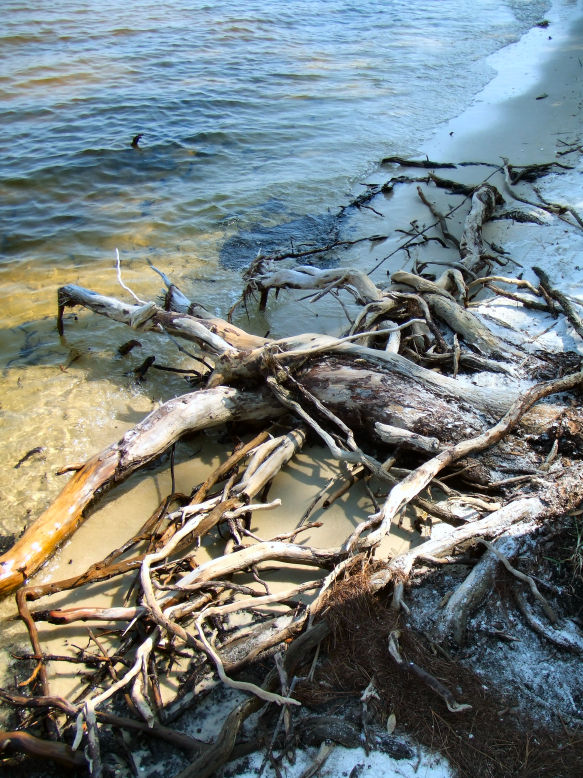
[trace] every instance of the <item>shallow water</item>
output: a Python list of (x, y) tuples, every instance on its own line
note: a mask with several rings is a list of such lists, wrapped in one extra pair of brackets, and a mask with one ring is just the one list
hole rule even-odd
[[(483, 60), (487, 54), (516, 38), (543, 15), (548, 3), (519, 1), (397, 0), (389, 3), (298, 0), (282, 3), (265, 0), (233, 3), (133, 0), (124, 3), (58, 0), (53, 4), (8, 2), (3, 5), (5, 22), (0, 40), (0, 85), (3, 152), (0, 173), (2, 240), (2, 286), (9, 298), (27, 281), (34, 286), (48, 275), (88, 277), (97, 268), (110, 268), (116, 246), (130, 266), (149, 258), (181, 273), (214, 277), (224, 291), (238, 282), (215, 263), (224, 239), (239, 231), (271, 226), (307, 214), (320, 214), (342, 203), (356, 182), (385, 154), (413, 152), (436, 122), (456, 114), (491, 75)], [(19, 318), (48, 309), (42, 298), (35, 296)], [(130, 147), (131, 138), (142, 132), (141, 151)]]

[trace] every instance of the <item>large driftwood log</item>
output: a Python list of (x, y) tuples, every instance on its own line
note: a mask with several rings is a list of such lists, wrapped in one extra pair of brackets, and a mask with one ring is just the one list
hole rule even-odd
[(18, 587), (41, 566), (63, 541), (70, 537), (83, 519), (83, 512), (99, 490), (120, 482), (146, 463), (150, 462), (165, 451), (183, 435), (236, 420), (267, 420), (281, 415), (281, 408), (267, 392), (244, 392), (234, 388), (220, 387), (185, 395), (169, 401), (154, 411), (118, 441), (87, 461), (73, 476), (52, 505), (32, 524), (9, 551), (0, 557), (0, 595), (6, 594)]
[[(79, 525), (85, 509), (99, 489), (120, 481), (164, 451), (183, 434), (234, 420), (269, 420), (285, 410), (266, 390), (253, 393), (218, 385), (224, 381), (247, 384), (250, 379), (263, 380), (267, 365), (302, 365), (297, 377), (311, 394), (365, 435), (373, 435), (380, 444), (382, 437), (376, 433), (376, 423), (401, 427), (415, 434), (436, 438), (443, 444), (456, 443), (484, 432), (489, 425), (505, 413), (516, 398), (516, 393), (472, 386), (420, 366), (397, 353), (363, 346), (345, 339), (308, 333), (277, 341), (255, 338), (225, 321), (164, 312), (155, 305), (132, 306), (69, 284), (59, 292), (59, 315), (66, 306), (83, 305), (100, 314), (134, 327), (158, 328), (196, 341), (216, 362), (207, 384), (212, 388), (169, 401), (120, 440), (87, 462), (72, 478), (59, 497), (0, 560), (0, 593), (10, 592), (30, 576)], [(521, 420), (538, 428), (562, 422), (580, 446), (581, 425), (580, 410), (561, 406), (539, 406)], [(346, 276), (336, 273), (336, 279), (343, 285)], [(447, 302), (446, 295), (428, 295)], [(310, 274), (319, 287), (318, 273)]]
[[(518, 395), (518, 390), (507, 385), (503, 390), (487, 387), (469, 386), (441, 373), (423, 367), (397, 353), (363, 346), (345, 339), (314, 333), (307, 333), (278, 340), (260, 339), (261, 343), (250, 349), (242, 331), (222, 319), (214, 318), (212, 335), (218, 334), (223, 344), (207, 343), (205, 334), (201, 328), (196, 337), (201, 346), (212, 350), (216, 363), (216, 372), (220, 377), (247, 382), (253, 374), (257, 380), (261, 375), (262, 362), (267, 353), (273, 352), (276, 360), (284, 364), (302, 363), (310, 358), (309, 364), (316, 364), (315, 370), (328, 370), (329, 356), (343, 358), (343, 362), (353, 364), (366, 363), (366, 372), (388, 375), (395, 374), (406, 384), (398, 391), (397, 408), (407, 391), (415, 392), (415, 385), (427, 388), (428, 394), (452, 399), (459, 406), (468, 407), (491, 418), (497, 418), (504, 414)], [(103, 296), (69, 284), (66, 288), (67, 306), (79, 305), (88, 307), (97, 313), (132, 326), (132, 315), (143, 307), (122, 304), (114, 298)], [(340, 390), (346, 376), (342, 375), (335, 381), (325, 401), (332, 401), (332, 395)], [(307, 367), (308, 382), (325, 384), (330, 380), (326, 372), (320, 379), (314, 374), (314, 378)], [(546, 425), (559, 413), (559, 409), (544, 416)], [(314, 268), (310, 277), (318, 284), (318, 274)], [(428, 399), (427, 414), (435, 411)], [(209, 379), (211, 386), (217, 382), (212, 374)], [(364, 377), (361, 373), (354, 382), (362, 381)], [(205, 328), (207, 320), (198, 320)], [(360, 403), (364, 398), (364, 394), (357, 399)], [(182, 321), (190, 322), (188, 316)], [(315, 363), (316, 356), (322, 358)], [(190, 331), (185, 325), (189, 338)], [(341, 364), (335, 359), (334, 364)]]

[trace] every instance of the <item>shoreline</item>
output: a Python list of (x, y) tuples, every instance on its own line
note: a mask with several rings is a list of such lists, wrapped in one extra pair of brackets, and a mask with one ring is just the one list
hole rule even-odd
[[(534, 27), (517, 42), (491, 55), (488, 59), (498, 73), (460, 115), (442, 124), (422, 146), (422, 151), (437, 161), (461, 162), (476, 159), (496, 163), (504, 156), (516, 165), (537, 163), (554, 159), (558, 137), (573, 135), (582, 132), (583, 74), (583, 9), (578, 2), (576, 12), (566, 21), (561, 19), (558, 9), (552, 9), (548, 16), (550, 23), (546, 28)], [(517, 84), (516, 79), (524, 79), (525, 84)]]

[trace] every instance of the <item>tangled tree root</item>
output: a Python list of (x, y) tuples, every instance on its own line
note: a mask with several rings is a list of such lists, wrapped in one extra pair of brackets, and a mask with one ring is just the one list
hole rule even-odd
[[(443, 753), (462, 776), (580, 776), (583, 748), (577, 715), (564, 725), (521, 711), (518, 690), (503, 688), (497, 677), (473, 673), (463, 652), (476, 649), (477, 622), (505, 586), (494, 607), (508, 612), (517, 580), (529, 590), (514, 594), (529, 635), (579, 656), (583, 638), (562, 591), (554, 586), (540, 540), (545, 531), (580, 513), (583, 496), (583, 413), (578, 402), (583, 376), (578, 355), (537, 353), (525, 341), (511, 344), (474, 312), (475, 295), (505, 295), (519, 305), (566, 318), (579, 338), (583, 330), (575, 304), (538, 271), (539, 284), (493, 272), (504, 256), (484, 234), (503, 199), (490, 179), (469, 188), (430, 174), (424, 177), (399, 176), (351, 205), (363, 207), (398, 183), (444, 188), (461, 201), (446, 214), (419, 190), (435, 222), (425, 229), (413, 224), (401, 248), (431, 251), (432, 241), (454, 253), (441, 276), (426, 271), (444, 263), (430, 256), (392, 274), (389, 285), (371, 279), (383, 260), (370, 272), (289, 263), (342, 245), (255, 259), (246, 274), (242, 303), (257, 295), (261, 308), (283, 289), (310, 289), (313, 303), (325, 296), (348, 296), (350, 325), (342, 336), (309, 332), (277, 339), (252, 334), (190, 301), (167, 279), (163, 307), (153, 302), (128, 303), (70, 284), (58, 291), (58, 329), (64, 338), (67, 308), (81, 306), (139, 332), (152, 331), (185, 341), (186, 368), (177, 367), (195, 389), (165, 402), (121, 438), (78, 468), (58, 498), (0, 559), (0, 594), (17, 589), (18, 613), (28, 629), (32, 651), (23, 655), (19, 688), (2, 691), (2, 699), (23, 713), (17, 735), (5, 732), (0, 748), (32, 752), (75, 766), (81, 752), (91, 778), (102, 778), (108, 769), (104, 727), (148, 733), (182, 751), (177, 778), (212, 775), (238, 754), (267, 742), (266, 759), (294, 750), (302, 731), (317, 739), (354, 743), (356, 731), (365, 746), (408, 755), (402, 732)], [(85, 518), (100, 496), (169, 449), (172, 487), (138, 532), (82, 574), (62, 581), (23, 586)], [(315, 439), (325, 445), (338, 471), (288, 532), (262, 530), (261, 515), (280, 504), (268, 491), (278, 473)], [(232, 430), (220, 464), (184, 494), (175, 488), (173, 447), (180, 437), (221, 425)], [(213, 744), (177, 733), (170, 724), (195, 705), (215, 674), (223, 684), (248, 695), (232, 709)], [(326, 508), (358, 484), (367, 497), (370, 515), (356, 517), (345, 538), (335, 535), (332, 548), (320, 548), (309, 533), (326, 519)], [(408, 511), (418, 528), (438, 518), (447, 530), (394, 557), (381, 549), (386, 536)], [(89, 645), (74, 654), (49, 654), (43, 647), (38, 623), (50, 623), (55, 630), (88, 621)], [(90, 665), (88, 685), (71, 701), (53, 695), (47, 665), (65, 662)], [(124, 595), (117, 605), (76, 602), (72, 608), (43, 601), (54, 594), (76, 590), (79, 596), (108, 581)], [(549, 171), (549, 166), (516, 169), (506, 163), (496, 173), (513, 199), (533, 205), (516, 186)], [(244, 741), (242, 724), (265, 704), (264, 732)], [(269, 572), (300, 567), (303, 576), (274, 591)], [(573, 208), (559, 212), (539, 196), (541, 206), (579, 231), (582, 222)], [(487, 371), (504, 379), (482, 387), (458, 376)], [(508, 625), (488, 628), (489, 639), (517, 641)], [(460, 235), (455, 235), (450, 216), (464, 206), (467, 214)], [(144, 381), (156, 360), (152, 354), (133, 371)], [(393, 158), (384, 162), (418, 168), (437, 167)], [(330, 752), (324, 743), (312, 768), (317, 771)], [(42, 712), (42, 726), (33, 727), (27, 711)], [(338, 713), (338, 695), (356, 711)], [(385, 240), (377, 235), (341, 244)], [(438, 601), (426, 592), (443, 587)], [(164, 698), (161, 679), (172, 689)]]

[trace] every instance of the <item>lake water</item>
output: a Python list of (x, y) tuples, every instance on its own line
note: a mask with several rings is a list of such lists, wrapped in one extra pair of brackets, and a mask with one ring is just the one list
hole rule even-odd
[[(18, 2), (4, 1), (0, 46), (2, 157), (0, 164), (2, 287), (11, 296), (26, 277), (34, 285), (39, 276), (95, 273), (97, 265), (110, 268), (115, 246), (130, 265), (147, 257), (167, 267), (189, 263), (196, 274), (213, 274), (225, 240), (242, 232), (251, 244), (262, 245), (262, 229), (309, 214), (317, 216), (346, 201), (347, 194), (386, 154), (412, 154), (436, 123), (457, 114), (492, 75), (483, 57), (518, 37), (543, 17), (549, 3), (533, 0), (359, 0), (312, 0), (208, 2), (165, 0)], [(249, 247), (243, 244), (240, 257), (229, 243), (221, 264), (237, 268), (247, 261)], [(131, 138), (142, 132), (141, 151), (130, 147)], [(8, 303), (12, 315), (24, 318)]]
[[(0, 469), (0, 533), (16, 533), (63, 485), (53, 472), (63, 464), (81, 460), (136, 421), (159, 400), (186, 389), (180, 382), (155, 376), (145, 388), (128, 376), (128, 365), (116, 357), (115, 346), (130, 336), (122, 328), (86, 317), (67, 328), (68, 341), (60, 344), (54, 325), (57, 286), (73, 281), (105, 293), (120, 293), (114, 270), (115, 248), (120, 249), (126, 281), (145, 298), (152, 298), (160, 284), (145, 262), (149, 258), (194, 297), (223, 314), (241, 292), (241, 271), (250, 256), (274, 242), (274, 227), (294, 222), (279, 240), (308, 241), (329, 228), (329, 217), (375, 170), (382, 156), (415, 154), (437, 124), (461, 112), (494, 74), (485, 57), (516, 39), (544, 17), (550, 3), (537, 0), (315, 0), (203, 2), (180, 0), (75, 0), (3, 1), (0, 35), (0, 228), (0, 346), (3, 465)], [(43, 453), (14, 468), (25, 453), (39, 446)], [(136, 134), (143, 134), (138, 150), (129, 145)], [(567, 10), (575, 5), (569, 0), (558, 0)]]

